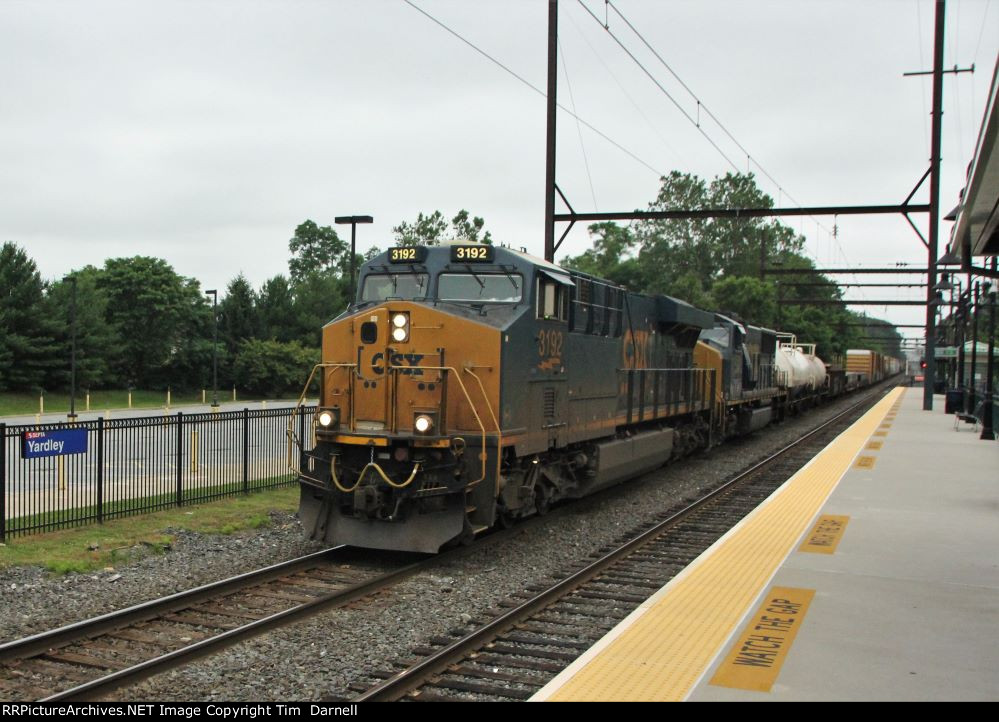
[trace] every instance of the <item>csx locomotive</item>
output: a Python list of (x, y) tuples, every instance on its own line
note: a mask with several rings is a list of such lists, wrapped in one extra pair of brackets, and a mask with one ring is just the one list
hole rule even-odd
[[(554, 265), (511, 248), (465, 243), (433, 247), (395, 247), (362, 265), (355, 303), (323, 328), (322, 361), (312, 372), (319, 378), (319, 404), (314, 416), (293, 418), (289, 425), (289, 458), (301, 484), (300, 519), (311, 537), (336, 544), (434, 553), (447, 544), (470, 541), (481, 530), (545, 511), (557, 500), (587, 495), (734, 434), (752, 431), (827, 392), (827, 373), (821, 361), (792, 338), (698, 309), (677, 299), (631, 293), (613, 283)], [(873, 381), (853, 374), (851, 385)]]

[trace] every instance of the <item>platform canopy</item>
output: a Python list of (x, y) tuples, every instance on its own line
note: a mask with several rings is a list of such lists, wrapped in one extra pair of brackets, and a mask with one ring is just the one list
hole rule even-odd
[(951, 250), (969, 249), (972, 255), (999, 255), (999, 146), (999, 70), (999, 58), (996, 67), (974, 157), (968, 171), (967, 184), (963, 192), (950, 246)]

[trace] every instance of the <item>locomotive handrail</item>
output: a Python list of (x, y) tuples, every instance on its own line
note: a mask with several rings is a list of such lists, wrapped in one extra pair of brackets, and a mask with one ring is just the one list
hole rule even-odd
[[(320, 363), (315, 365), (310, 373), (302, 392), (289, 417), (286, 433), (288, 441), (287, 450), (288, 457), (287, 461), (289, 469), (297, 474), (302, 475), (302, 471), (296, 465), (292, 463), (292, 448), (295, 440), (294, 425), (308, 392), (308, 390), (318, 369), (334, 368), (332, 369), (356, 367), (356, 364), (348, 363), (340, 363), (336, 364), (324, 363)], [(299, 440), (300, 445), (304, 448), (304, 440)], [(351, 412), (353, 415), (353, 403), (351, 403)], [(320, 405), (322, 400), (320, 397)]]
[[(502, 449), (502, 431), (485, 390), (482, 382), (479, 376), (472, 371), (470, 367), (467, 366), (462, 369), (474, 378), (477, 382), (491, 417), (496, 428), (497, 434), (496, 489), (497, 494), (501, 492), (500, 485), (501, 453)], [(485, 451), (483, 442), (483, 453)]]
[[(455, 368), (450, 366), (422, 366), (421, 364), (420, 368), (426, 370), (449, 371), (454, 373), (454, 378), (458, 383), (481, 430), (481, 443), (482, 443), (480, 455), (481, 465), (481, 478), (469, 483), (469, 487), (475, 486), (482, 482), (486, 477), (485, 428), (465, 386)], [(390, 365), (388, 368), (395, 374), (400, 370), (411, 368), (407, 366)]]

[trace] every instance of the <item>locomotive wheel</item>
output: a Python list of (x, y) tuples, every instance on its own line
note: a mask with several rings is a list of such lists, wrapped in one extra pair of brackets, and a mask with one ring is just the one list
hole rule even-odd
[(503, 507), (498, 507), (496, 515), (496, 526), (501, 529), (508, 529), (512, 527), (516, 520), (512, 512)]
[(535, 489), (535, 504), (537, 513), (540, 517), (546, 515), (550, 509), (551, 505), (552, 491), (547, 485), (541, 485)]
[(466, 514), (464, 521), (462, 530), (458, 537), (455, 538), (456, 545), (463, 546), (469, 546), (475, 541), (475, 532)]

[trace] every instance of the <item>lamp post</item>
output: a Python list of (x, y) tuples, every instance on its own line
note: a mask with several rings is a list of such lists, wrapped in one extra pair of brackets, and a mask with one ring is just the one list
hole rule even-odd
[(75, 421), (77, 417), (75, 410), (76, 372), (76, 311), (77, 289), (77, 280), (76, 276), (70, 276), (70, 281), (72, 290), (70, 310), (71, 338), (71, 384), (70, 407), (68, 418), (71, 421)]
[(205, 295), (211, 295), (213, 299), (214, 337), (213, 346), (213, 390), (212, 405), (213, 411), (219, 408), (217, 390), (218, 385), (217, 378), (217, 352), (218, 330), (217, 303), (217, 289), (205, 290)]
[[(978, 312), (980, 304), (980, 282), (976, 281), (974, 284), (974, 292), (972, 309), (971, 313), (972, 321), (972, 350), (969, 385), (969, 399), (967, 412), (973, 414), (975, 410), (976, 390), (976, 375), (978, 340)], [(969, 293), (969, 301), (973, 300)]]
[(356, 224), (369, 224), (373, 222), (373, 217), (364, 215), (352, 215), (335, 217), (335, 224), (351, 224), (351, 241), (349, 271), (350, 276), (349, 283), (348, 305), (353, 303), (356, 291), (355, 288), (355, 259), (356, 237)]
[[(958, 348), (958, 362), (957, 371), (956, 388), (961, 389), (963, 394), (966, 361), (965, 346), (966, 340), (965, 338), (966, 330), (967, 308), (964, 291), (958, 295), (958, 300), (955, 315), (955, 320), (957, 324), (956, 331), (956, 341)], [(962, 407), (964, 402), (962, 394)]]
[[(995, 440), (993, 411), (994, 407), (994, 382), (995, 322), (996, 290), (987, 290), (986, 296), (988, 300), (989, 310), (989, 338), (986, 371), (986, 381), (985, 404), (983, 416), (983, 428), (980, 439), (985, 440)], [(997, 263), (994, 257), (992, 263), (992, 271), (996, 270)], [(992, 284), (982, 284), (987, 287)]]

